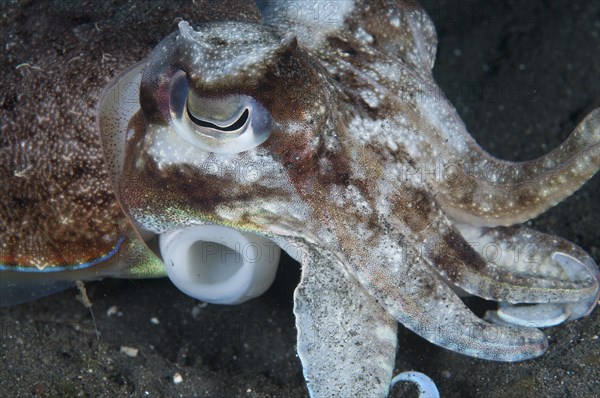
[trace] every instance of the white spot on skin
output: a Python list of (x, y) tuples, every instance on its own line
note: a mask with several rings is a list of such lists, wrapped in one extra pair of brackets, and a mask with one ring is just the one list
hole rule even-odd
[(370, 90), (361, 90), (360, 94), (363, 100), (372, 108), (377, 108), (379, 104), (380, 100), (377, 94)]
[(375, 41), (374, 40), (373, 36), (369, 34), (366, 30), (364, 30), (362, 26), (357, 29), (357, 30), (355, 34), (356, 38), (360, 41), (366, 44), (371, 44)]

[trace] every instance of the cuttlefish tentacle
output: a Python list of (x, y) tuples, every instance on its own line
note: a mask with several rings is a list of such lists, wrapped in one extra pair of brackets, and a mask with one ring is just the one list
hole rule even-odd
[[(361, 138), (369, 143), (383, 144), (401, 153), (415, 164), (416, 172), (429, 183), (444, 211), (458, 221), (483, 226), (507, 226), (524, 222), (537, 216), (575, 192), (600, 169), (600, 109), (594, 110), (581, 121), (569, 137), (558, 147), (546, 155), (532, 161), (512, 162), (495, 158), (480, 147), (470, 134), (454, 108), (428, 74), (415, 75), (410, 68), (411, 64), (403, 54), (402, 63), (391, 65), (386, 63), (390, 55), (358, 39), (352, 32), (339, 32), (337, 41), (330, 41), (326, 52), (338, 55), (327, 59), (328, 66), (358, 104), (362, 104), (363, 118), (372, 119), (373, 126), (390, 124), (394, 127), (374, 134), (364, 131)], [(343, 56), (345, 46), (362, 55), (351, 58)], [(368, 30), (375, 40), (379, 37), (376, 30)], [(358, 61), (367, 58), (370, 62)]]
[(302, 270), (301, 281), (294, 294), (294, 311), (298, 333), (298, 353), (303, 365), (304, 374), (311, 396), (320, 397), (340, 396), (383, 397), (387, 396), (392, 376), (397, 342), (397, 322), (378, 304), (376, 300), (364, 291), (353, 277), (348, 274), (334, 256), (328, 256), (313, 249), (306, 248), (301, 258)]
[(439, 398), (440, 396), (439, 392), (435, 384), (432, 379), (425, 375), (419, 372), (411, 371), (407, 371), (397, 375), (392, 379), (391, 386), (392, 387), (399, 382), (409, 382), (417, 384), (419, 391), (419, 398)]
[[(392, 210), (398, 206), (381, 205), (376, 213), (365, 210), (372, 206), (362, 204), (364, 199), (368, 200), (367, 192), (376, 192), (373, 186), (360, 194), (357, 188), (348, 187), (351, 194), (342, 196), (328, 207), (312, 207), (328, 232), (313, 231), (321, 236), (320, 246), (339, 254), (341, 263), (390, 315), (408, 328), (435, 344), (470, 356), (501, 361), (517, 361), (539, 356), (545, 351), (547, 344), (544, 334), (537, 329), (520, 327), (510, 328), (493, 325), (475, 316), (446, 283), (432, 269), (431, 259), (434, 254), (428, 253), (429, 258), (425, 257), (411, 239), (403, 235), (400, 217), (406, 216), (409, 221), (421, 216), (426, 203), (397, 194), (394, 198), (407, 199), (403, 204), (407, 212), (400, 215)], [(545, 280), (524, 277), (520, 285), (512, 286), (523, 298), (552, 299), (553, 293), (542, 289), (533, 289), (528, 286), (544, 286)], [(475, 251), (464, 253), (455, 251), (453, 255), (463, 262), (479, 256)], [(437, 248), (438, 267), (441, 261), (455, 260)], [(315, 192), (329, 192), (316, 180), (310, 180)], [(456, 239), (462, 242), (461, 248), (472, 249), (458, 232), (454, 231)], [(486, 278), (480, 278), (494, 290), (494, 278), (479, 272)], [(549, 285), (570, 286), (575, 284), (562, 281), (550, 281)], [(420, 239), (419, 230), (414, 223), (415, 239)], [(579, 286), (573, 286), (572, 295), (577, 296)], [(378, 227), (373, 222), (373, 216), (378, 217)], [(323, 202), (326, 198), (312, 198), (318, 202)], [(408, 191), (406, 185), (397, 190)], [(365, 185), (372, 178), (360, 182)], [(465, 266), (465, 272), (472, 273)], [(336, 237), (331, 240), (329, 233)], [(435, 235), (435, 230), (427, 232)], [(385, 195), (376, 195), (381, 199)], [(426, 218), (418, 219), (426, 222)]]
[[(516, 310), (523, 321), (531, 325), (536, 318), (539, 322), (539, 326), (548, 326), (569, 319), (577, 319), (590, 313), (597, 306), (599, 291), (598, 269), (593, 260), (585, 251), (572, 243), (559, 237), (542, 233), (523, 226), (489, 228), (472, 226), (458, 223), (454, 224), (466, 240), (480, 253), (484, 256), (490, 266), (506, 270), (513, 273), (523, 275), (530, 275), (546, 278), (576, 281), (589, 280), (594, 283), (595, 288), (588, 297), (582, 296), (576, 301), (569, 301), (559, 302), (559, 307), (555, 304), (521, 307), (504, 304), (498, 314), (509, 316), (516, 322)], [(540, 317), (545, 314), (556, 320), (552, 322), (544, 317)], [(501, 297), (500, 301), (508, 301), (505, 297)]]
[(567, 139), (558, 147), (546, 155), (532, 161), (514, 162), (497, 159), (481, 148), (468, 132), (457, 112), (438, 87), (431, 81), (412, 75), (401, 68), (397, 73), (405, 79), (394, 77), (378, 63), (354, 64), (350, 59), (331, 60), (345, 72), (338, 77), (351, 94), (359, 103), (365, 92), (375, 89), (378, 95), (367, 96), (363, 117), (371, 119), (374, 126), (391, 122), (394, 128), (363, 135), (362, 139), (370, 143), (384, 144), (402, 154), (414, 163), (415, 172), (432, 187), (443, 210), (457, 221), (482, 226), (507, 226), (524, 222), (537, 216), (569, 196), (600, 170), (600, 109), (594, 110), (583, 119)]

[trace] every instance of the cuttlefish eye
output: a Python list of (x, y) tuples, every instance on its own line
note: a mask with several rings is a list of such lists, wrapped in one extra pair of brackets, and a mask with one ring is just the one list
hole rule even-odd
[(192, 145), (204, 150), (217, 153), (237, 153), (249, 150), (263, 143), (270, 135), (272, 128), (272, 120), (268, 111), (255, 99), (246, 95), (231, 95), (223, 97), (204, 97), (195, 93), (188, 85), (184, 73), (175, 78), (172, 87), (170, 106), (171, 106), (171, 126), (179, 135)]

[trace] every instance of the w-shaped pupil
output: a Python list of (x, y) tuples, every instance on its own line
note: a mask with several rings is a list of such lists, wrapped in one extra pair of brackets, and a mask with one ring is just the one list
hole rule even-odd
[(190, 119), (197, 125), (203, 127), (214, 129), (219, 131), (228, 132), (236, 131), (237, 130), (244, 126), (249, 116), (249, 110), (245, 109), (243, 113), (240, 116), (235, 122), (228, 126), (220, 126), (210, 122), (203, 120), (199, 119), (193, 115), (190, 111), (188, 107), (186, 107), (187, 113)]

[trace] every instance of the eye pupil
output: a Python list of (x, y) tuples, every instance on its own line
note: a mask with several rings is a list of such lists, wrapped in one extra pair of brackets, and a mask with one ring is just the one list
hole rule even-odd
[(246, 108), (237, 120), (233, 123), (229, 125), (224, 126), (220, 126), (214, 123), (203, 120), (198, 118), (190, 111), (189, 107), (186, 107), (187, 114), (191, 121), (197, 125), (201, 127), (209, 128), (224, 132), (232, 132), (240, 129), (245, 125), (249, 118), (249, 110)]
[(234, 154), (250, 150), (258, 146), (268, 139), (274, 126), (270, 113), (263, 105), (253, 98), (247, 95), (231, 95), (219, 97), (205, 97), (197, 94), (190, 87), (186, 74), (182, 72), (171, 85), (169, 105), (171, 117), (169, 121), (170, 127), (182, 138), (196, 147), (208, 152), (224, 154)]

